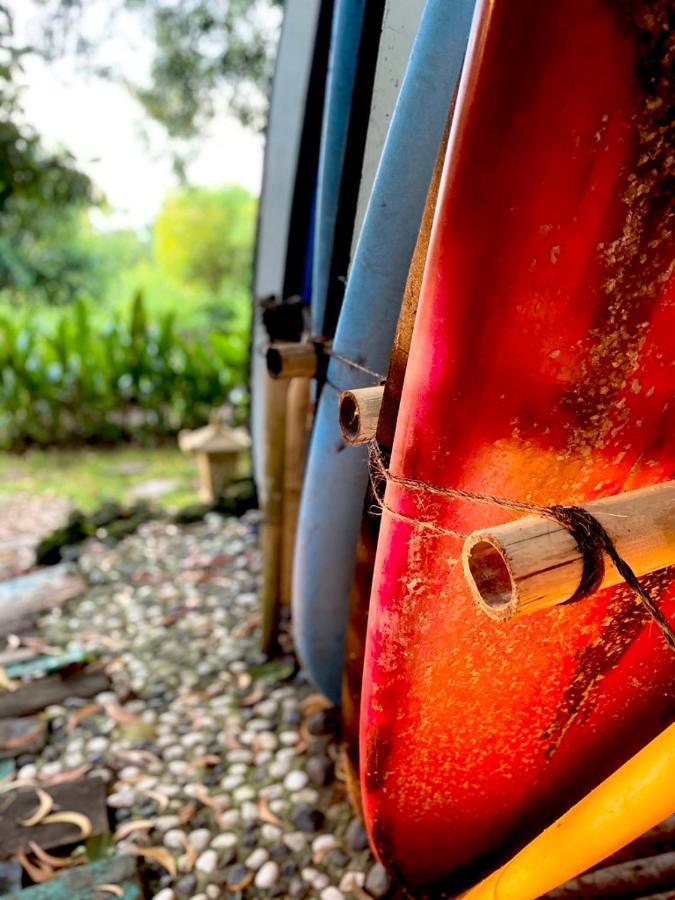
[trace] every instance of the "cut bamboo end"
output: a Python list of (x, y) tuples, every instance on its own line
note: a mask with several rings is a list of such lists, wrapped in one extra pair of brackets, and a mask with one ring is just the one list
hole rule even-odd
[(312, 378), (316, 375), (318, 367), (318, 352), (317, 347), (313, 342), (304, 341), (302, 342), (275, 343), (269, 346), (266, 353), (266, 361), (269, 374), (273, 379), (282, 380), (300, 377)]
[(375, 437), (381, 408), (384, 390), (384, 386), (378, 386), (341, 392), (339, 403), (339, 422), (343, 437), (348, 444), (355, 445), (367, 443)]
[[(582, 579), (584, 560), (575, 540), (564, 526), (543, 517), (529, 516), (506, 524), (475, 532), (468, 537), (464, 545), (462, 556), (465, 575), (473, 595), (482, 611), (495, 620), (505, 620), (562, 604), (574, 597)], [(675, 564), (675, 482), (669, 482), (584, 504), (583, 508), (597, 518), (612, 539), (618, 553), (639, 577)], [(605, 569), (598, 590), (616, 586), (624, 581), (609, 559), (605, 557)]]

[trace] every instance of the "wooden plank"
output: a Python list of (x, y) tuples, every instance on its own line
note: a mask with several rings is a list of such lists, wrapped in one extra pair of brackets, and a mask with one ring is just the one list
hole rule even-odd
[(81, 666), (93, 660), (92, 653), (80, 649), (74, 649), (57, 655), (33, 654), (29, 659), (13, 661), (5, 665), (5, 674), (12, 679), (35, 678), (61, 671), (72, 666)]
[[(80, 841), (81, 836), (80, 828), (70, 823), (57, 822), (26, 827), (19, 824), (17, 820), (30, 817), (37, 809), (38, 799), (35, 788), (27, 787), (18, 789), (7, 797), (0, 797), (0, 858), (14, 855), (19, 848), (27, 846), (29, 841), (34, 841), (45, 849), (55, 848)], [(107, 832), (109, 828), (106, 801), (106, 785), (101, 778), (92, 777), (56, 785), (42, 787), (54, 800), (54, 810), (61, 812), (75, 812), (84, 814), (90, 820), (92, 837)]]
[(123, 890), (122, 900), (141, 900), (142, 892), (138, 876), (136, 860), (128, 856), (117, 856), (109, 860), (99, 861), (86, 866), (79, 867), (66, 871), (48, 882), (36, 885), (5, 895), (5, 900), (105, 900), (114, 896), (110, 893), (95, 890), (98, 885), (119, 885)]
[(35, 753), (42, 749), (46, 741), (47, 723), (45, 719), (37, 717), (26, 717), (22, 718), (10, 718), (0, 719), (0, 759), (12, 758), (24, 753)]
[(43, 611), (62, 605), (83, 593), (85, 589), (85, 583), (66, 563), (37, 571), (5, 581), (0, 584), (0, 635), (24, 631), (31, 627)]
[(111, 682), (101, 670), (86, 670), (81, 673), (65, 679), (59, 675), (49, 676), (21, 687), (13, 691), (0, 695), (0, 719), (10, 717), (30, 715), (40, 711), (49, 705), (62, 703), (66, 699), (74, 697), (87, 698), (111, 688)]

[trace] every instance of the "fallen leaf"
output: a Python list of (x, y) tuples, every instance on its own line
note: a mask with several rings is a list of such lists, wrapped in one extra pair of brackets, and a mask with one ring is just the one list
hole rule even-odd
[(138, 793), (148, 797), (157, 803), (160, 811), (162, 812), (166, 810), (169, 804), (169, 798), (165, 795), (157, 791), (150, 789), (138, 789)]
[(353, 894), (357, 900), (372, 900), (372, 895), (355, 883), (354, 883), (350, 889)]
[(253, 882), (254, 876), (254, 872), (248, 872), (238, 883), (230, 885), (226, 885), (226, 889), (228, 893), (237, 893), (244, 890)]
[(36, 791), (38, 802), (37, 808), (29, 817), (22, 819), (17, 819), (17, 824), (26, 827), (32, 827), (43, 821), (46, 816), (50, 813), (53, 807), (53, 798), (45, 791), (38, 787)]
[(233, 636), (237, 638), (243, 638), (247, 637), (259, 627), (262, 623), (262, 617), (258, 612), (250, 616), (242, 623), (233, 630)]
[(84, 706), (72, 712), (68, 718), (66, 729), (68, 732), (72, 732), (80, 723), (90, 716), (102, 710), (101, 704), (93, 703)]
[(277, 826), (281, 826), (283, 823), (278, 817), (273, 814), (269, 807), (268, 800), (265, 795), (259, 795), (257, 802), (257, 808), (258, 818), (267, 823)]
[(44, 725), (41, 720), (33, 729), (15, 738), (7, 740), (3, 742), (3, 749), (16, 749), (31, 743), (41, 736), (44, 730)]
[(94, 767), (89, 762), (78, 767), (62, 771), (42, 780), (43, 784), (52, 786), (79, 779), (90, 771)]
[(141, 830), (148, 830), (154, 827), (155, 823), (151, 820), (145, 819), (124, 823), (118, 827), (114, 833), (113, 838), (116, 842), (123, 839), (133, 832)]
[(72, 857), (60, 857), (50, 854), (34, 841), (29, 841), (28, 845), (32, 853), (41, 863), (56, 869), (61, 868), (65, 868), (80, 864), (82, 860), (78, 860)]
[(16, 790), (17, 788), (24, 787), (34, 786), (35, 782), (30, 779), (21, 778), (6, 782), (0, 786), (0, 794), (1, 794)]
[(45, 866), (35, 864), (29, 860), (23, 848), (18, 848), (16, 852), (16, 856), (23, 868), (32, 880), (36, 883), (43, 883), (53, 878), (56, 873), (55, 870)]
[(144, 848), (131, 847), (124, 848), (123, 852), (129, 855), (146, 858), (161, 865), (171, 875), (175, 877), (177, 873), (176, 863), (174, 858), (168, 850), (162, 847), (146, 847)]
[(193, 796), (200, 802), (207, 807), (212, 808), (219, 805), (214, 802), (210, 795), (207, 787), (203, 784), (197, 784), (193, 785)]
[(177, 815), (181, 824), (187, 824), (195, 815), (198, 809), (197, 805), (193, 802), (189, 802), (179, 810), (178, 809)]
[(125, 891), (119, 885), (108, 883), (103, 883), (95, 886), (95, 890), (100, 892), (107, 893), (113, 895), (117, 897), (123, 897)]
[(319, 692), (315, 692), (304, 698), (300, 703), (300, 708), (304, 717), (308, 717), (317, 712), (331, 709), (335, 706), (331, 701)]
[(265, 695), (262, 686), (258, 685), (252, 692), (240, 701), (240, 706), (245, 707), (254, 705), (262, 700)]
[(314, 864), (319, 864), (325, 854), (334, 849), (339, 848), (339, 845), (337, 841), (333, 841), (332, 843), (327, 842), (316, 851), (313, 854), (313, 860)]
[(111, 719), (117, 724), (130, 724), (139, 721), (138, 716), (124, 709), (118, 704), (109, 703), (104, 705), (104, 710), (107, 715)]
[(184, 854), (178, 859), (178, 866), (181, 872), (186, 873), (191, 872), (199, 855), (198, 849), (192, 845), (188, 845)]
[(80, 839), (84, 839), (90, 836), (92, 831), (91, 821), (88, 817), (81, 813), (70, 811), (53, 813), (42, 820), (42, 824), (63, 823), (74, 825), (80, 829)]
[(4, 667), (0, 667), (0, 690), (11, 692), (17, 689), (19, 685), (19, 682), (10, 678), (7, 674)]
[(189, 768), (193, 769), (214, 766), (218, 764), (221, 760), (220, 756), (213, 754), (208, 754), (194, 758), (189, 764)]
[(229, 750), (237, 750), (242, 749), (242, 745), (233, 734), (225, 733), (223, 740), (224, 746)]

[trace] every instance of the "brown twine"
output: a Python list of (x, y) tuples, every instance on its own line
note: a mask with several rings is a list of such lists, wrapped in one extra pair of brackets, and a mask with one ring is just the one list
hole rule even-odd
[(384, 383), (387, 378), (383, 375), (376, 372), (362, 364), (350, 358), (336, 352), (332, 347), (329, 339), (319, 336), (314, 336), (309, 339), (326, 356), (337, 360), (347, 367), (366, 375), (374, 380), (378, 385)]
[(451, 499), (488, 504), (511, 510), (539, 515), (556, 522), (568, 530), (577, 545), (583, 561), (583, 568), (579, 586), (568, 602), (575, 602), (596, 592), (603, 580), (605, 568), (604, 553), (608, 556), (618, 573), (637, 596), (659, 628), (667, 645), (675, 651), (675, 632), (645, 587), (639, 580), (630, 566), (619, 554), (611, 537), (600, 522), (587, 510), (578, 506), (555, 505), (544, 507), (526, 502), (454, 488), (447, 488), (415, 479), (395, 475), (387, 468), (381, 448), (376, 439), (369, 443), (369, 468), (374, 497), (379, 508), (384, 509), (396, 518), (440, 535), (462, 536), (455, 532), (442, 528), (427, 520), (403, 515), (385, 504), (383, 486), (389, 483), (420, 493)]

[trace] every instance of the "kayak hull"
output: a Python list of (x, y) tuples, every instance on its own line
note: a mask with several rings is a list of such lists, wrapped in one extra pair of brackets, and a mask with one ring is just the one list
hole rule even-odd
[[(333, 348), (336, 353), (377, 373), (386, 371), (406, 280), (436, 156), (464, 53), (471, 15), (470, 0), (449, 4), (442, 0), (429, 0), (423, 14), (380, 162), (351, 269)], [(349, 597), (360, 520), (368, 477), (365, 449), (345, 449), (338, 425), (338, 390), (371, 385), (374, 378), (333, 356), (329, 361), (327, 383), (320, 397), (311, 442), (301, 504), (293, 586), (293, 609), (296, 643), (300, 657), (320, 689), (339, 704)]]
[[(658, 145), (660, 106), (644, 79), (658, 62), (660, 21), (636, 14), (631, 22), (607, 0), (583, 0), (572, 18), (565, 0), (481, 2), (458, 98), (399, 412), (391, 472), (434, 485), (542, 504), (581, 502), (672, 478), (675, 462), (672, 361), (675, 351), (675, 313), (663, 167), (666, 151)], [(459, 556), (466, 533), (514, 518), (499, 506), (450, 500), (388, 484), (370, 607), (362, 705), (362, 779), (367, 826), (379, 857), (422, 896), (459, 890), (496, 866), (647, 742), (675, 716), (675, 659), (645, 612), (625, 586), (515, 621), (495, 623), (479, 612), (464, 581)], [(666, 570), (645, 579), (666, 616), (675, 615), (673, 574)]]

